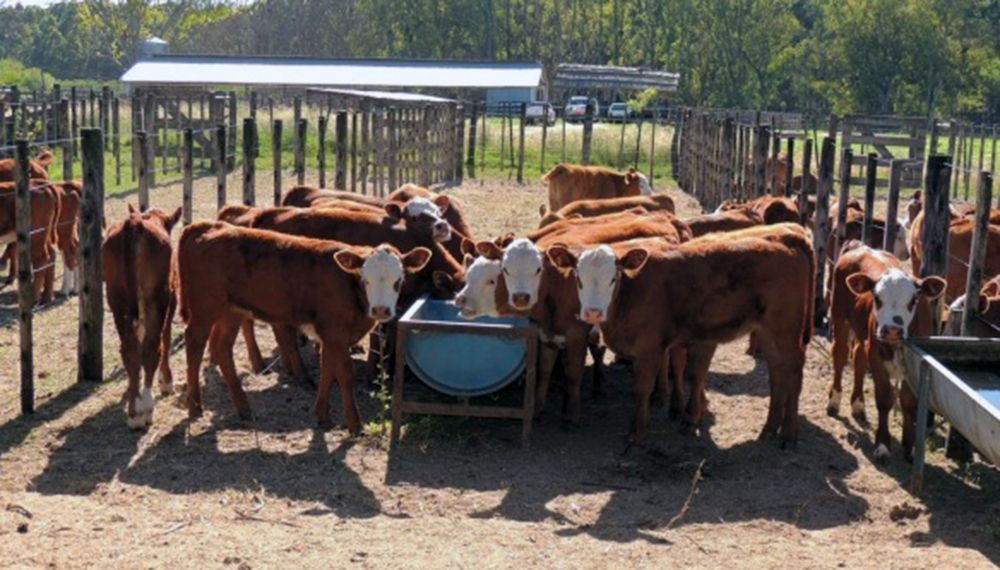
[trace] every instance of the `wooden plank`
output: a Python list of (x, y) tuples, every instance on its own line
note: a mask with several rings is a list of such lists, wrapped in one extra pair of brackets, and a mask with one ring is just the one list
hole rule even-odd
[[(523, 101), (520, 105), (519, 118), (519, 134), (518, 151), (517, 174), (517, 181), (520, 185), (524, 183), (524, 165), (525, 143), (526, 104)], [(461, 148), (461, 142), (458, 147)]]
[(583, 125), (582, 150), (581, 153), (581, 164), (586, 165), (590, 165), (594, 114), (595, 110), (592, 103), (589, 99), (586, 107)]
[(81, 199), (79, 231), (81, 284), (79, 302), (78, 381), (101, 381), (103, 377), (103, 346), (104, 316), (102, 246), (104, 211), (104, 172), (105, 166), (103, 132), (99, 129), (86, 129), (81, 132), (82, 163), (84, 192)]
[(826, 314), (825, 278), (828, 236), (830, 231), (829, 198), (833, 185), (833, 172), (835, 157), (835, 137), (826, 136), (822, 144), (814, 219), (814, 249), (816, 256), (816, 267), (817, 271), (815, 297), (815, 317), (817, 326), (821, 323)]
[(138, 187), (138, 195), (140, 211), (146, 211), (149, 207), (150, 199), (149, 201), (150, 178), (149, 174), (150, 164), (150, 155), (148, 134), (145, 130), (141, 130), (136, 133), (136, 143), (138, 151), (138, 167), (137, 171)]
[(256, 175), (255, 152), (257, 135), (255, 119), (251, 117), (244, 118), (242, 143), (243, 160), (243, 204), (247, 206), (255, 206), (256, 197), (255, 188)]
[(831, 257), (835, 260), (839, 257), (839, 252), (843, 245), (846, 239), (847, 206), (850, 195), (850, 188), (851, 180), (849, 176), (853, 153), (851, 149), (845, 146), (842, 152), (840, 185), (838, 199), (836, 245)]
[(349, 160), (350, 166), (350, 192), (357, 192), (358, 180), (358, 129), (359, 123), (358, 112), (355, 110), (351, 112)]
[(893, 146), (910, 148), (913, 144), (914, 138), (910, 136), (898, 135), (858, 135), (851, 133), (845, 135), (843, 140), (844, 144), (860, 144), (878, 146)]
[(31, 256), (31, 238), (32, 230), (31, 198), (29, 174), (29, 143), (23, 139), (17, 139), (15, 152), (16, 160), (15, 218), (16, 236), (16, 253), (18, 261), (18, 271), (17, 275), (20, 367), (20, 401), (22, 414), (34, 413), (34, 383), (33, 338), (34, 275)]
[(226, 206), (227, 199), (227, 170), (226, 166), (227, 146), (227, 128), (225, 124), (221, 123), (215, 128), (215, 163), (216, 183), (217, 205), (217, 212)]
[(808, 182), (811, 177), (811, 165), (813, 145), (813, 138), (806, 138), (804, 142), (802, 172), (802, 186), (799, 193), (798, 200), (798, 205), (800, 213), (800, 223), (805, 226), (808, 221), (808, 206), (809, 186)]
[(874, 204), (876, 197), (876, 179), (878, 167), (878, 155), (875, 153), (869, 153), (867, 159), (864, 210), (864, 218), (862, 228), (862, 243), (870, 245), (873, 228), (874, 212)]
[(185, 226), (192, 223), (193, 209), (193, 131), (191, 127), (186, 127), (183, 132), (182, 171), (182, 194), (183, 222)]
[(906, 161), (901, 159), (893, 159), (890, 165), (890, 173), (888, 199), (886, 217), (886, 226), (884, 230), (884, 239), (882, 249), (889, 252), (894, 252), (898, 229), (897, 223), (899, 196), (900, 196), (903, 168)]
[(318, 138), (317, 143), (318, 182), (320, 188), (325, 188), (327, 180), (326, 175), (326, 147), (327, 115), (321, 113), (318, 119), (318, 125), (317, 134)]
[(272, 143), (273, 165), (273, 203), (275, 207), (281, 205), (282, 191), (282, 119), (275, 119), (272, 123)]
[(991, 173), (982, 170), (979, 175), (977, 197), (977, 208), (975, 214), (975, 224), (968, 266), (967, 281), (965, 293), (965, 308), (961, 322), (961, 336), (970, 336), (972, 329), (973, 323), (984, 307), (980, 307), (980, 292), (984, 278), (984, 269), (989, 228), (989, 221), (991, 212), (993, 177)]
[(347, 112), (342, 110), (337, 112), (335, 122), (336, 153), (335, 188), (342, 190), (347, 190), (347, 170), (348, 166), (347, 162), (348, 152)]
[[(950, 157), (943, 155), (933, 155), (928, 158), (923, 193), (924, 220), (922, 245), (924, 253), (920, 270), (920, 277), (926, 277), (930, 275), (946, 276), (949, 256), (948, 249), (950, 217), (949, 203)], [(938, 331), (941, 313), (940, 309), (941, 299), (934, 301), (935, 329)]]
[(297, 183), (301, 185), (305, 183), (305, 151), (307, 140), (307, 119), (301, 118), (296, 121), (296, 130), (294, 156), (294, 164)]

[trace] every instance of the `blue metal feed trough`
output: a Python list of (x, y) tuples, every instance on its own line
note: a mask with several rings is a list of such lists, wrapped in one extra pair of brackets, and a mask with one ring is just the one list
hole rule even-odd
[[(521, 336), (514, 334), (512, 328), (528, 326), (527, 319), (515, 317), (501, 318), (482, 317), (471, 321), (460, 318), (457, 307), (449, 302), (421, 298), (407, 311), (400, 322), (409, 324), (406, 334), (406, 364), (419, 379), (435, 390), (448, 395), (468, 398), (496, 392), (518, 378), (524, 371), (527, 357), (525, 344)], [(469, 333), (470, 327), (489, 330), (495, 334)]]

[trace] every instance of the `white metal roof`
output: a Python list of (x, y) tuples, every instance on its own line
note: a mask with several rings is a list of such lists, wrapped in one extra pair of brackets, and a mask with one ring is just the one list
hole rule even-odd
[(420, 94), (404, 92), (396, 92), (372, 90), (335, 89), (331, 88), (319, 88), (309, 90), (316, 93), (324, 93), (390, 101), (396, 101), (434, 103), (444, 103), (455, 102), (455, 100), (446, 98)]
[(330, 59), (287, 57), (253, 57), (178, 55), (156, 55), (136, 62), (121, 78), (123, 82), (135, 85), (256, 85), (312, 87), (404, 87), (455, 88), (536, 87), (541, 83), (542, 65), (537, 63), (514, 63), (426, 60)]

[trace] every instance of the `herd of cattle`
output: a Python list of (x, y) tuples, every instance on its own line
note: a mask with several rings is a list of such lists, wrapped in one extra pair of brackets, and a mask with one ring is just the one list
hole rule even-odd
[[(453, 300), (462, 317), (525, 315), (538, 327), (540, 340), (536, 412), (544, 411), (551, 380), (559, 364), (565, 392), (564, 421), (581, 422), (581, 389), (588, 350), (593, 355), (594, 392), (600, 392), (605, 346), (632, 366), (634, 411), (629, 441), (638, 441), (647, 428), (651, 402), (669, 402), (669, 413), (687, 429), (697, 429), (706, 411), (706, 377), (716, 346), (750, 334), (750, 351), (767, 361), (771, 400), (762, 435), (777, 436), (783, 446), (794, 446), (798, 435), (798, 407), (807, 347), (813, 334), (817, 263), (833, 263), (827, 289), (834, 369), (827, 412), (839, 414), (843, 369), (851, 353), (854, 365), (853, 415), (864, 416), (863, 379), (869, 371), (874, 379), (878, 413), (875, 456), (889, 454), (888, 414), (898, 395), (904, 414), (902, 443), (907, 458), (911, 452), (916, 415), (916, 400), (902, 379), (899, 343), (907, 337), (934, 333), (930, 302), (945, 294), (950, 302), (963, 292), (973, 224), (968, 212), (955, 212), (951, 225), (951, 266), (946, 277), (917, 278), (904, 261), (919, 269), (922, 222), (919, 192), (912, 197), (893, 252), (880, 249), (885, 219), (876, 219), (872, 244), (859, 242), (865, 212), (855, 200), (849, 201), (845, 244), (830, 243), (831, 260), (816, 260), (812, 234), (794, 198), (765, 196), (749, 202), (724, 204), (716, 213), (679, 218), (669, 195), (653, 192), (643, 174), (561, 164), (545, 176), (550, 191), (539, 229), (524, 236), (507, 235), (477, 242), (458, 200), (407, 183), (385, 198), (300, 186), (286, 192), (281, 207), (226, 206), (215, 221), (194, 223), (183, 230), (175, 250), (170, 235), (181, 214), (134, 210), (107, 230), (103, 248), (104, 277), (129, 382), (125, 395), (127, 422), (132, 428), (151, 425), (155, 401), (151, 384), (159, 369), (161, 394), (173, 392), (169, 356), (171, 322), (178, 307), (184, 324), (187, 371), (184, 400), (192, 417), (203, 412), (199, 375), (206, 346), (212, 363), (218, 366), (239, 416), (250, 417), (251, 409), (236, 372), (233, 348), (242, 331), (252, 369), (266, 368), (254, 335), (254, 319), (272, 325), (281, 363), (298, 381), (311, 384), (300, 354), (300, 334), (319, 344), (320, 371), (314, 412), (320, 426), (330, 426), (329, 398), (334, 382), (338, 385), (348, 430), (357, 434), (362, 425), (356, 401), (351, 351), (381, 323), (391, 345), (396, 312), (423, 295)], [(32, 196), (33, 209), (43, 213), (37, 258), (33, 241), (33, 263), (48, 265), (59, 248), (69, 273), (75, 268), (75, 226), (65, 241), (55, 228), (78, 215), (81, 186), (73, 183), (44, 183), (45, 156), (39, 158)], [(992, 214), (986, 269), (993, 278), (982, 291), (985, 316), (1000, 323), (1000, 210)], [(13, 202), (3, 194), (0, 234), (9, 243), (13, 228)], [(12, 173), (13, 165), (0, 162), (0, 181)]]

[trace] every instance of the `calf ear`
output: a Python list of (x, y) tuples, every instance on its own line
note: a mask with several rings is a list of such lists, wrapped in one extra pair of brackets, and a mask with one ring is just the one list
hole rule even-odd
[(476, 244), (472, 240), (463, 237), (460, 246), (460, 250), (463, 255), (470, 255), (475, 256), (477, 252), (476, 249)]
[(947, 284), (943, 278), (936, 276), (930, 276), (921, 280), (919, 284), (920, 293), (925, 296), (928, 300), (932, 300), (941, 296), (945, 291)]
[(129, 215), (137, 213), (137, 211), (135, 207), (134, 207), (132, 203), (128, 203), (127, 206)]
[(463, 259), (463, 267), (467, 270), (475, 261), (476, 257), (470, 254), (466, 253)]
[(983, 287), (981, 291), (981, 295), (991, 298), (996, 297), (1000, 297), (1000, 279), (994, 279), (989, 282)]
[(437, 269), (432, 274), (433, 283), (436, 290), (445, 293), (452, 294), (455, 292), (456, 288), (454, 279), (446, 273)]
[(856, 295), (860, 295), (874, 290), (875, 282), (865, 274), (860, 272), (849, 275), (846, 279), (846, 283), (849, 290)]
[(432, 252), (428, 248), (422, 247), (418, 247), (413, 249), (401, 257), (402, 264), (407, 273), (414, 273), (418, 272), (425, 267), (431, 258)]
[(433, 202), (439, 209), (442, 214), (446, 213), (450, 207), (451, 203), (449, 197), (445, 195), (437, 195), (433, 200)]
[(502, 259), (503, 254), (503, 250), (500, 245), (490, 241), (481, 241), (476, 244), (476, 249), (481, 256), (489, 260), (498, 261)]
[(395, 202), (388, 202), (384, 207), (385, 210), (388, 216), (398, 219), (403, 219), (403, 207), (399, 203)]
[(178, 207), (174, 212), (174, 213), (167, 218), (165, 225), (166, 230), (169, 235), (173, 227), (177, 224), (181, 217), (182, 213), (182, 207)]
[(515, 238), (515, 233), (509, 232), (503, 236), (496, 238), (495, 242), (498, 246), (502, 248), (506, 248)]
[(554, 267), (564, 275), (568, 275), (577, 268), (577, 257), (570, 251), (566, 245), (557, 243), (547, 248), (546, 255)]
[(649, 255), (648, 250), (641, 248), (637, 248), (627, 251), (619, 260), (619, 265), (625, 275), (631, 278), (638, 274), (647, 262)]
[(337, 265), (344, 271), (351, 274), (359, 274), (364, 263), (365, 258), (350, 250), (341, 250), (334, 255), (334, 259)]
[(545, 205), (544, 204), (539, 206), (539, 216), (544, 219), (547, 213), (547, 209)]

